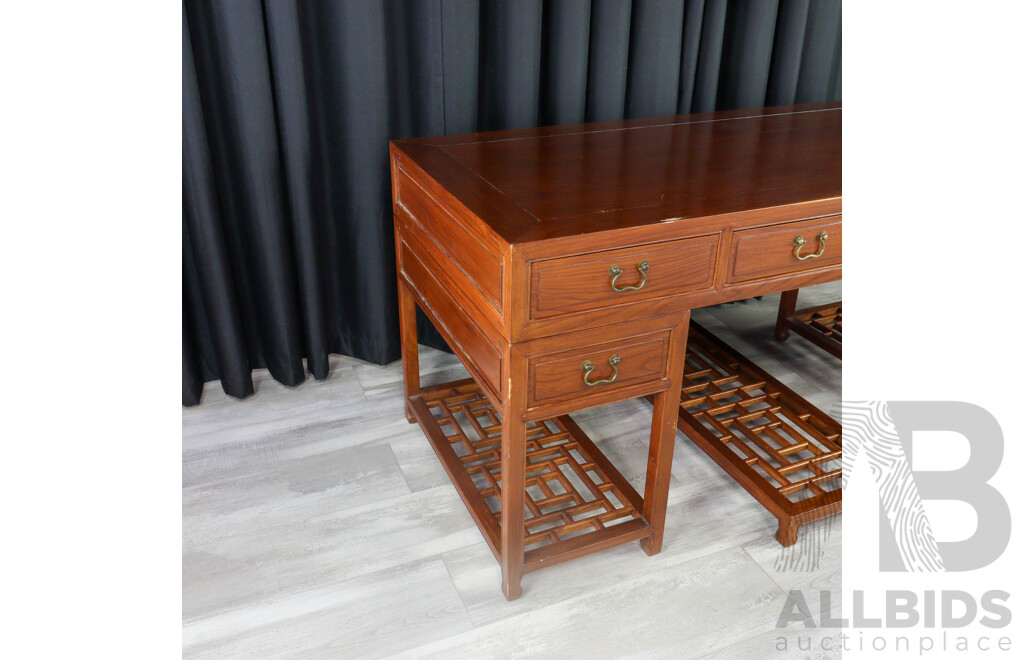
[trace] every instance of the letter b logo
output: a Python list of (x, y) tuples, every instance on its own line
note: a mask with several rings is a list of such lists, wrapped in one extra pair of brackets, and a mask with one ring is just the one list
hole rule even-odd
[[(880, 492), (880, 568), (884, 571), (965, 571), (981, 568), (991, 563), (1003, 553), (1010, 539), (1011, 517), (1006, 500), (988, 482), (998, 469), (1003, 455), (1003, 434), (996, 419), (980, 406), (961, 402), (901, 401), (897, 402), (844, 402), (842, 414), (844, 429), (844, 479), (848, 478), (858, 453), (865, 452)], [(970, 457), (965, 465), (953, 471), (912, 471), (912, 436), (915, 431), (950, 431), (962, 435), (970, 445)], [(976, 531), (970, 538), (955, 542), (940, 542), (936, 540), (922, 503), (928, 500), (953, 500), (965, 502), (975, 509), (978, 522)]]

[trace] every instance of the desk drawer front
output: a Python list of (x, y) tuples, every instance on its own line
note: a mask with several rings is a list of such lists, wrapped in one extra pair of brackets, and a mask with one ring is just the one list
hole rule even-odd
[(531, 267), (530, 288), (530, 319), (540, 319), (703, 290), (713, 288), (715, 260), (718, 253), (719, 235), (714, 235), (534, 262)]
[(841, 215), (832, 217), (739, 231), (734, 234), (727, 283), (745, 282), (842, 265), (842, 228)]
[(535, 356), (528, 359), (530, 389), (528, 405), (552, 403), (566, 398), (602, 394), (629, 386), (662, 379), (666, 376), (669, 341), (669, 330), (655, 333), (630, 337), (552, 354)]

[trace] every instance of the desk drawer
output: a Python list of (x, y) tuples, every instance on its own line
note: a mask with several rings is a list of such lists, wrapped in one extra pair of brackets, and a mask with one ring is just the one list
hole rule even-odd
[(720, 237), (715, 235), (658, 243), (535, 262), (531, 265), (530, 284), (530, 318), (536, 320), (697, 291), (712, 289), (714, 281), (714, 272)]
[(528, 369), (530, 388), (528, 395), (528, 406), (552, 403), (572, 397), (603, 394), (630, 386), (660, 380), (666, 377), (670, 334), (669, 329), (656, 332), (613, 340), (549, 354), (536, 355), (528, 358)]
[[(842, 261), (842, 216), (831, 217), (739, 231), (733, 235), (730, 263), (726, 283), (746, 282), (840, 265)], [(799, 239), (803, 239), (802, 244), (798, 245)]]

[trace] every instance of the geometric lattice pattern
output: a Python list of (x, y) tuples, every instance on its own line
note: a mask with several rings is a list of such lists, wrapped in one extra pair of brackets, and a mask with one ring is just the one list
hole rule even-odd
[(785, 319), (785, 324), (790, 328), (808, 340), (841, 359), (842, 355), (842, 303), (841, 301), (797, 311)]
[(695, 323), (691, 323), (689, 334), (681, 402), (681, 416), (688, 416), (689, 426), (719, 450), (732, 451), (745, 465), (744, 473), (761, 488), (773, 490), (794, 504), (800, 501), (802, 512), (813, 508), (816, 500), (841, 487), (841, 426)]
[[(642, 515), (610, 480), (602, 468), (595, 464), (560, 419), (527, 423), (525, 523), (525, 549), (530, 550), (557, 543), (576, 536), (638, 518)], [(500, 525), (501, 479), (501, 419), (493, 407), (475, 384), (469, 383), (456, 387), (423, 393), (423, 400)]]
[(842, 342), (842, 309), (841, 302), (829, 306), (816, 308), (795, 313), (793, 318), (826, 337), (840, 343)]

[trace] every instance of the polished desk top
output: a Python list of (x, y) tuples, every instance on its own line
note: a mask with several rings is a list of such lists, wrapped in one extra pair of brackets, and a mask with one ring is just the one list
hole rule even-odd
[(396, 141), (395, 146), (409, 155), (430, 176), (455, 195), (497, 235), (511, 244), (668, 222), (686, 222), (740, 212), (835, 200), (835, 212), (841, 211), (841, 104), (817, 104), (461, 135)]

